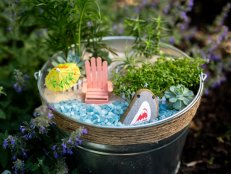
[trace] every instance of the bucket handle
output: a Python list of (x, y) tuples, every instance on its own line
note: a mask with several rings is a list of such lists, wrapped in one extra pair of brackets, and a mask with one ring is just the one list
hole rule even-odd
[(40, 70), (34, 73), (34, 77), (37, 81), (39, 79), (41, 75), (41, 71)]
[(207, 78), (207, 74), (203, 73), (201, 73), (201, 78), (203, 83)]

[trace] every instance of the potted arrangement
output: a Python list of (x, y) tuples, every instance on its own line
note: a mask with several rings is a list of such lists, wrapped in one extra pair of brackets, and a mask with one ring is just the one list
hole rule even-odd
[[(128, 19), (126, 23), (133, 37), (114, 37), (90, 38), (87, 43), (79, 38), (78, 43), (67, 48), (66, 55), (62, 52), (57, 53), (46, 63), (38, 74), (38, 86), (43, 102), (51, 108), (55, 116), (54, 120), (61, 129), (68, 131), (73, 131), (80, 127), (88, 129), (88, 134), (83, 137), (83, 144), (78, 147), (79, 169), (81, 173), (148, 173), (152, 172), (163, 173), (175, 173), (179, 165), (180, 155), (187, 132), (187, 128), (195, 113), (199, 104), (203, 88), (203, 82), (205, 78), (200, 67), (205, 62), (199, 58), (191, 58), (179, 50), (169, 45), (160, 42), (163, 30), (161, 17), (146, 20), (140, 19)], [(96, 45), (104, 45), (99, 49), (91, 49), (92, 42)], [(85, 46), (83, 51), (81, 44)], [(69, 66), (67, 62), (72, 62)], [(111, 60), (107, 62), (102, 60)]]
[[(199, 105), (203, 89), (203, 84), (206, 77), (202, 72), (201, 65), (205, 62), (199, 58), (192, 58), (174, 47), (160, 42), (164, 30), (162, 21), (160, 17), (145, 20), (140, 18), (126, 20), (126, 24), (132, 36), (112, 37), (103, 37), (102, 32), (97, 32), (101, 26), (99, 22), (101, 17), (96, 1), (84, 0), (73, 2), (73, 12), (66, 11), (61, 2), (55, 1), (44, 3), (40, 3), (35, 6), (44, 9), (42, 17), (45, 22), (49, 21), (49, 3), (53, 3), (58, 10), (64, 8), (60, 18), (65, 19), (65, 15), (78, 13), (77, 17), (73, 15), (66, 22), (60, 23), (62, 30), (51, 28), (50, 45), (55, 50), (62, 50), (54, 55), (35, 75), (38, 80), (38, 88), (43, 104), (48, 106), (54, 115), (53, 121), (62, 129), (68, 132), (78, 130), (83, 126), (88, 133), (82, 137), (83, 142), (77, 146), (77, 164), (80, 173), (176, 173), (179, 167), (180, 156), (187, 133), (187, 127), (194, 116)], [(66, 37), (60, 38), (60, 34)], [(51, 21), (54, 23), (59, 21)]]

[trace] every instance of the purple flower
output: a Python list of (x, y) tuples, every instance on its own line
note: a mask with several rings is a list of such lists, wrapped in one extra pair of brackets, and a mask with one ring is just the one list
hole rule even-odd
[(177, 26), (179, 26), (180, 30), (184, 30), (189, 26), (185, 23), (181, 23)]
[(170, 9), (170, 5), (168, 4), (163, 10), (164, 14), (168, 14), (168, 13)]
[(72, 139), (70, 137), (67, 142), (67, 143), (72, 145), (73, 143)]
[(188, 0), (187, 4), (188, 6), (188, 10), (191, 11), (193, 7), (194, 3), (194, 0)]
[(212, 54), (208, 56), (209, 59), (213, 61), (217, 61), (216, 62), (221, 60), (221, 57), (217, 55), (213, 54)]
[(48, 132), (47, 131), (45, 127), (44, 126), (40, 126), (39, 128), (39, 132), (40, 134), (44, 134)]
[(20, 131), (21, 133), (25, 133), (26, 129), (25, 126), (20, 126)]
[(12, 146), (15, 146), (15, 140), (12, 136), (10, 140)]
[(61, 145), (62, 145), (62, 147), (66, 149), (67, 148), (66, 143), (63, 142)]
[(16, 82), (13, 86), (13, 87), (17, 93), (21, 93), (23, 90), (22, 86), (21, 86), (17, 83)]
[(33, 133), (28, 133), (23, 136), (23, 137), (25, 140), (29, 140), (33, 138), (34, 133), (32, 132)]
[(57, 159), (59, 158), (57, 157), (59, 157), (57, 152), (56, 151), (52, 154), (54, 154), (54, 158)]
[(223, 40), (225, 40), (228, 35), (228, 27), (227, 26), (223, 26), (223, 30), (221, 34), (218, 36), (217, 41), (216, 41), (219, 46), (220, 44)]
[(64, 141), (61, 145), (62, 147), (62, 151), (63, 155), (65, 155), (67, 150), (66, 142), (65, 144)]
[(88, 133), (88, 130), (85, 128), (83, 128), (81, 133), (84, 135)]
[(53, 113), (52, 112), (48, 112), (48, 118), (51, 119), (54, 117)]
[(54, 106), (48, 105), (47, 108), (52, 111), (53, 110), (55, 109)]
[(51, 149), (54, 151), (55, 151), (57, 146), (55, 145), (53, 145)]
[(73, 153), (74, 152), (70, 149), (67, 149), (67, 154), (72, 155)]
[(213, 83), (211, 87), (214, 88), (218, 88), (220, 86), (221, 82), (219, 81), (217, 81)]
[(181, 20), (182, 18), (184, 22), (188, 22), (189, 20), (188, 15), (187, 17), (186, 11), (185, 13), (184, 11), (180, 13)]
[(82, 140), (81, 140), (78, 138), (76, 138), (76, 144), (75, 145), (77, 146), (81, 144), (82, 144)]
[(169, 39), (169, 43), (172, 44), (176, 43), (175, 42), (175, 38), (174, 37), (170, 37)]
[(8, 146), (8, 139), (4, 139), (3, 143), (3, 147), (5, 150)]
[(13, 157), (12, 157), (13, 162), (14, 161), (18, 158), (14, 155)]

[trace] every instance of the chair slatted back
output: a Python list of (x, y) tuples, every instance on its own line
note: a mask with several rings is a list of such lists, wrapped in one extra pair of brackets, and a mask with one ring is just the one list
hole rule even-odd
[(99, 56), (97, 59), (93, 57), (90, 61), (85, 61), (85, 67), (87, 79), (88, 88), (103, 89), (105, 89), (106, 91), (107, 87), (108, 75), (107, 76), (108, 67), (107, 67), (108, 65), (106, 61), (101, 62), (103, 61), (102, 60)]

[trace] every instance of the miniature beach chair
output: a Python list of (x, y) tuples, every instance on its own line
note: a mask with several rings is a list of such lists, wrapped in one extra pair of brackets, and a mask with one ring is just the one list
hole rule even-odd
[(86, 93), (85, 99), (85, 103), (92, 104), (100, 104), (107, 103), (109, 100), (109, 92), (112, 92), (113, 89), (112, 84), (109, 80), (108, 82), (108, 69), (107, 62), (105, 61), (102, 62), (102, 60), (99, 56), (97, 59), (93, 57), (90, 61), (85, 61), (85, 66), (87, 81), (83, 82), (82, 92), (85, 93)]

